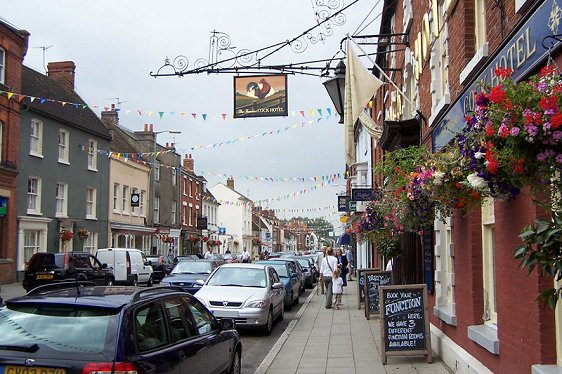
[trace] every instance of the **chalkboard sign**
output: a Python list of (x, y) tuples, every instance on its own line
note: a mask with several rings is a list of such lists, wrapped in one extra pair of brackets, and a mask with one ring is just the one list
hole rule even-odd
[(427, 288), (425, 284), (410, 285), (382, 286), (379, 289), (379, 297), (381, 301), (381, 353), (382, 363), (386, 364), (387, 356), (402, 356), (422, 354), (427, 356), (427, 361), (431, 363), (432, 359), (427, 298)]
[(388, 271), (367, 271), (363, 272), (364, 282), (365, 308), (365, 316), (369, 321), (371, 314), (379, 313), (379, 286), (392, 285), (392, 272)]
[(358, 310), (360, 310), (365, 298), (364, 295), (365, 295), (364, 290), (365, 279), (363, 273), (367, 271), (377, 271), (380, 269), (372, 268), (365, 268), (361, 269), (356, 269), (357, 277), (358, 293), (357, 291), (358, 299)]

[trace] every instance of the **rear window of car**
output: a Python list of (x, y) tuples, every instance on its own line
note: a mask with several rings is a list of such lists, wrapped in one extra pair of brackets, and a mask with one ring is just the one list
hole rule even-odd
[(5, 345), (12, 346), (38, 344), (40, 350), (45, 347), (64, 353), (101, 353), (112, 349), (112, 347), (106, 347), (106, 342), (113, 342), (115, 339), (109, 339), (112, 330), (115, 335), (115, 325), (118, 319), (117, 311), (107, 309), (50, 304), (12, 305), (0, 309), (0, 346)]
[(63, 260), (61, 265), (57, 260), (55, 254), (49, 253), (42, 253), (40, 254), (36, 254), (32, 256), (29, 262), (28, 267), (29, 271), (51, 270), (55, 268), (60, 268), (65, 265)]
[(183, 261), (178, 263), (174, 269), (172, 270), (172, 274), (193, 274), (197, 273), (210, 274), (213, 269), (213, 265), (211, 262), (193, 261)]

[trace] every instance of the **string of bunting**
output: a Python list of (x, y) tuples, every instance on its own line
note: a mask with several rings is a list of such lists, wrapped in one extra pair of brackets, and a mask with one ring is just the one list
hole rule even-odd
[[(250, 140), (260, 137), (275, 135), (278, 135), (291, 129), (302, 128), (308, 125), (312, 125), (315, 123), (321, 123), (322, 117), (317, 119), (306, 122), (302, 122), (300, 126), (296, 124), (275, 130), (271, 130), (258, 134), (246, 136), (205, 145), (198, 145), (182, 149), (169, 149), (164, 151), (150, 152), (123, 152), (97, 149), (97, 150), (93, 149), (82, 144), (79, 144), (79, 148), (83, 151), (91, 153), (95, 152), (108, 158), (123, 158), (124, 160), (131, 159), (150, 165), (150, 163), (142, 159), (144, 157), (149, 157), (158, 156), (162, 154), (188, 150), (194, 151), (195, 150), (215, 148)], [(166, 166), (170, 168), (174, 166)]]
[[(178, 117), (181, 119), (186, 119), (201, 120), (205, 122), (209, 119), (227, 121), (225, 119), (234, 120), (233, 113), (204, 113), (180, 111), (181, 112), (171, 111), (157, 111), (141, 109), (134, 109), (136, 110), (115, 108), (114, 111), (126, 114), (135, 114), (141, 117), (154, 117), (163, 119), (164, 115)], [(0, 95), (6, 95), (9, 100), (15, 100), (22, 104), (26, 98), (28, 103), (32, 103), (36, 102), (41, 104), (50, 103), (56, 103), (64, 107), (68, 106), (77, 109), (103, 109), (106, 111), (110, 110), (110, 107), (103, 107), (96, 105), (90, 106), (86, 104), (32, 96), (18, 93), (0, 90)], [(335, 109), (329, 107), (327, 108), (305, 109), (294, 110), (290, 112), (293, 117), (298, 116), (303, 118), (310, 117), (331, 117)]]
[(301, 177), (271, 177), (253, 176), (235, 175), (223, 173), (217, 173), (202, 171), (199, 173), (202, 175), (210, 175), (220, 177), (227, 178), (231, 177), (236, 179), (240, 179), (263, 182), (285, 182), (290, 181), (305, 182), (310, 181), (314, 182), (323, 181), (334, 181), (338, 180), (343, 176), (339, 173), (319, 176)]

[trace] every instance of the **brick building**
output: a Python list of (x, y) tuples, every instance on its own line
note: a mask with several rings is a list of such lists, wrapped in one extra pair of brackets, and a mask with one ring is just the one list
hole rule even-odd
[(16, 201), (18, 165), (19, 134), (20, 128), (20, 112), (19, 95), (10, 97), (7, 93), (22, 93), (22, 63), (28, 47), (29, 32), (20, 30), (0, 19), (0, 92), (0, 140), (0, 273), (0, 284), (14, 282), (16, 278), (16, 264), (17, 248), (16, 240), (17, 222)]
[[(514, 249), (521, 243), (518, 237), (520, 229), (538, 217), (548, 217), (549, 213), (538, 210), (528, 195), (522, 194), (512, 201), (486, 200), (480, 209), (473, 209), (468, 212), (457, 210), (445, 222), (435, 221), (433, 232), (426, 230), (423, 241), (415, 240), (415, 233), (403, 235), (404, 254), (394, 269), (395, 279), (402, 283), (424, 283), (428, 285), (431, 321), (432, 347), (448, 366), (462, 373), (543, 373), (550, 369), (562, 370), (562, 332), (560, 306), (555, 312), (535, 301), (541, 292), (552, 287), (552, 278), (540, 278), (537, 273), (519, 269), (519, 261), (513, 257)], [(390, 34), (379, 43), (376, 61), (404, 93), (404, 98), (389, 84), (383, 86), (376, 95), (371, 116), (384, 131), (372, 152), (375, 166), (382, 158), (384, 152), (411, 145), (427, 144), (436, 153), (464, 126), (464, 115), (474, 108), (474, 93), (480, 81), (495, 83), (493, 73), (497, 66), (513, 68), (513, 79), (526, 79), (546, 64), (549, 52), (543, 44), (546, 37), (560, 34), (559, 24), (562, 9), (556, 0), (537, 1), (433, 0), (384, 1), (380, 35)], [(560, 65), (559, 41), (552, 44), (552, 57)], [(374, 180), (381, 184), (381, 176), (374, 176)]]

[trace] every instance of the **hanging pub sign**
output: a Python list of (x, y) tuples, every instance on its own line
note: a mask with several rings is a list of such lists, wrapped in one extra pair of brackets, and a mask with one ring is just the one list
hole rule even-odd
[(234, 118), (264, 117), (281, 116), (288, 116), (287, 93), (287, 77), (284, 73), (274, 75), (240, 76), (234, 76)]
[(349, 198), (348, 196), (338, 196), (338, 212), (343, 212), (347, 211), (348, 202)]
[(380, 302), (379, 297), (379, 287), (381, 286), (392, 285), (392, 272), (388, 271), (366, 271), (362, 273), (364, 280), (364, 293), (365, 315), (368, 321), (372, 314), (378, 314), (380, 310), (379, 307)]
[(196, 222), (196, 228), (202, 230), (206, 230), (208, 227), (207, 217), (197, 217)]
[(381, 358), (384, 366), (387, 362), (387, 356), (400, 356), (425, 355), (428, 363), (432, 363), (432, 354), (429, 323), (427, 296), (427, 288), (425, 284), (380, 286), (379, 291), (381, 326)]

